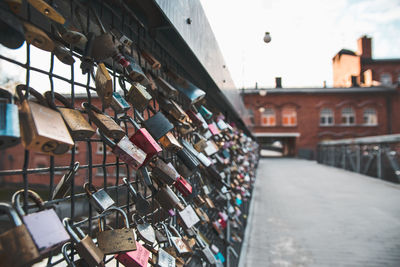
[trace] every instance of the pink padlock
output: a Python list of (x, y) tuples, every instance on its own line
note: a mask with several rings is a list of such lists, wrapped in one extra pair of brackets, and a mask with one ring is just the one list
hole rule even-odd
[(126, 252), (115, 255), (115, 259), (122, 264), (127, 267), (146, 267), (148, 263), (149, 255), (150, 257), (150, 252), (145, 248), (138, 242), (136, 240), (136, 245), (137, 249), (133, 251)]

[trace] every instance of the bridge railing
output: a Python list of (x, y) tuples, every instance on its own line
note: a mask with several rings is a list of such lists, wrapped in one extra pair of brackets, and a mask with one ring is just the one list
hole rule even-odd
[(317, 149), (317, 159), (318, 163), (345, 169), (370, 176), (393, 182), (400, 183), (400, 160), (399, 156), (400, 152), (400, 134), (394, 134), (392, 135), (387, 135), (345, 139), (319, 142)]

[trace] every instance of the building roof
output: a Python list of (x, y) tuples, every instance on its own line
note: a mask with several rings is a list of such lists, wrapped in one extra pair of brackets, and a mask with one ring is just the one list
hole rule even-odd
[(301, 134), (298, 132), (253, 132), (253, 135), (256, 137), (300, 137)]
[(361, 58), (362, 63), (365, 64), (382, 63), (393, 63), (400, 64), (400, 58), (393, 58), (379, 59), (365, 58)]
[(341, 55), (345, 54), (350, 55), (354, 55), (355, 57), (356, 53), (350, 50), (346, 49), (341, 49), (337, 54)]
[(378, 87), (366, 87), (332, 88), (271, 88), (249, 89), (242, 89), (242, 94), (258, 94), (262, 91), (266, 91), (268, 97), (268, 94), (287, 94), (291, 93), (300, 94), (334, 94), (341, 93), (345, 94), (352, 93), (358, 93), (362, 94), (367, 93), (392, 93), (396, 92), (396, 88), (392, 87), (386, 87), (380, 86)]

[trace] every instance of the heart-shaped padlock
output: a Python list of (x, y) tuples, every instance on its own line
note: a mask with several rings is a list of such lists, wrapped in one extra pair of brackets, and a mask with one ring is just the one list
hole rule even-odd
[[(147, 223), (143, 218), (136, 214), (135, 213), (132, 217), (132, 219), (135, 223), (136, 225), (136, 232), (139, 238), (146, 243), (150, 245), (153, 245), (156, 240), (155, 233), (154, 229), (151, 224)], [(138, 219), (139, 217), (139, 221)]]

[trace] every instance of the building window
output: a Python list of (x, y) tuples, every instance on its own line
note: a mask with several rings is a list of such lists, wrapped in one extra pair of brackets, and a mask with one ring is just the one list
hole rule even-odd
[(296, 126), (297, 124), (297, 113), (295, 109), (293, 108), (284, 108), (282, 112), (282, 122), (283, 126)]
[(364, 110), (363, 117), (363, 121), (364, 125), (376, 125), (378, 124), (377, 113), (375, 109), (373, 108), (368, 108)]
[(347, 107), (342, 109), (342, 124), (345, 125), (354, 125), (355, 123), (355, 114), (353, 108), (349, 107)]
[[(120, 166), (119, 171), (119, 177), (123, 177), (122, 178), (127, 176), (127, 171), (125, 166)], [(116, 176), (117, 175), (116, 168), (114, 168), (114, 171), (113, 176)]]
[(97, 167), (96, 170), (96, 176), (104, 176), (104, 174), (103, 167)]
[(276, 124), (276, 118), (275, 111), (271, 108), (261, 108), (260, 112), (262, 113), (261, 116), (261, 125), (264, 126), (275, 126)]
[[(99, 154), (103, 154), (104, 149), (108, 149), (107, 148), (104, 144), (103, 142), (98, 142), (97, 145), (96, 153)], [(110, 151), (107, 150), (106, 153), (109, 154), (110, 154)]]
[(248, 112), (250, 121), (253, 126), (255, 124), (254, 119), (254, 113), (253, 109), (249, 108), (248, 110), (247, 108)]
[(323, 108), (320, 113), (320, 125), (322, 126), (326, 126), (333, 125), (334, 123), (334, 115), (332, 109), (328, 108)]
[(398, 74), (397, 81), (398, 84), (400, 84), (400, 74)]
[(382, 85), (384, 85), (388, 86), (392, 85), (392, 78), (390, 74), (388, 73), (385, 73), (381, 74), (380, 80)]
[(67, 152), (70, 154), (72, 154), (72, 150), (75, 149), (75, 154), (78, 154), (79, 152), (79, 147), (76, 143), (75, 147), (74, 147)]

